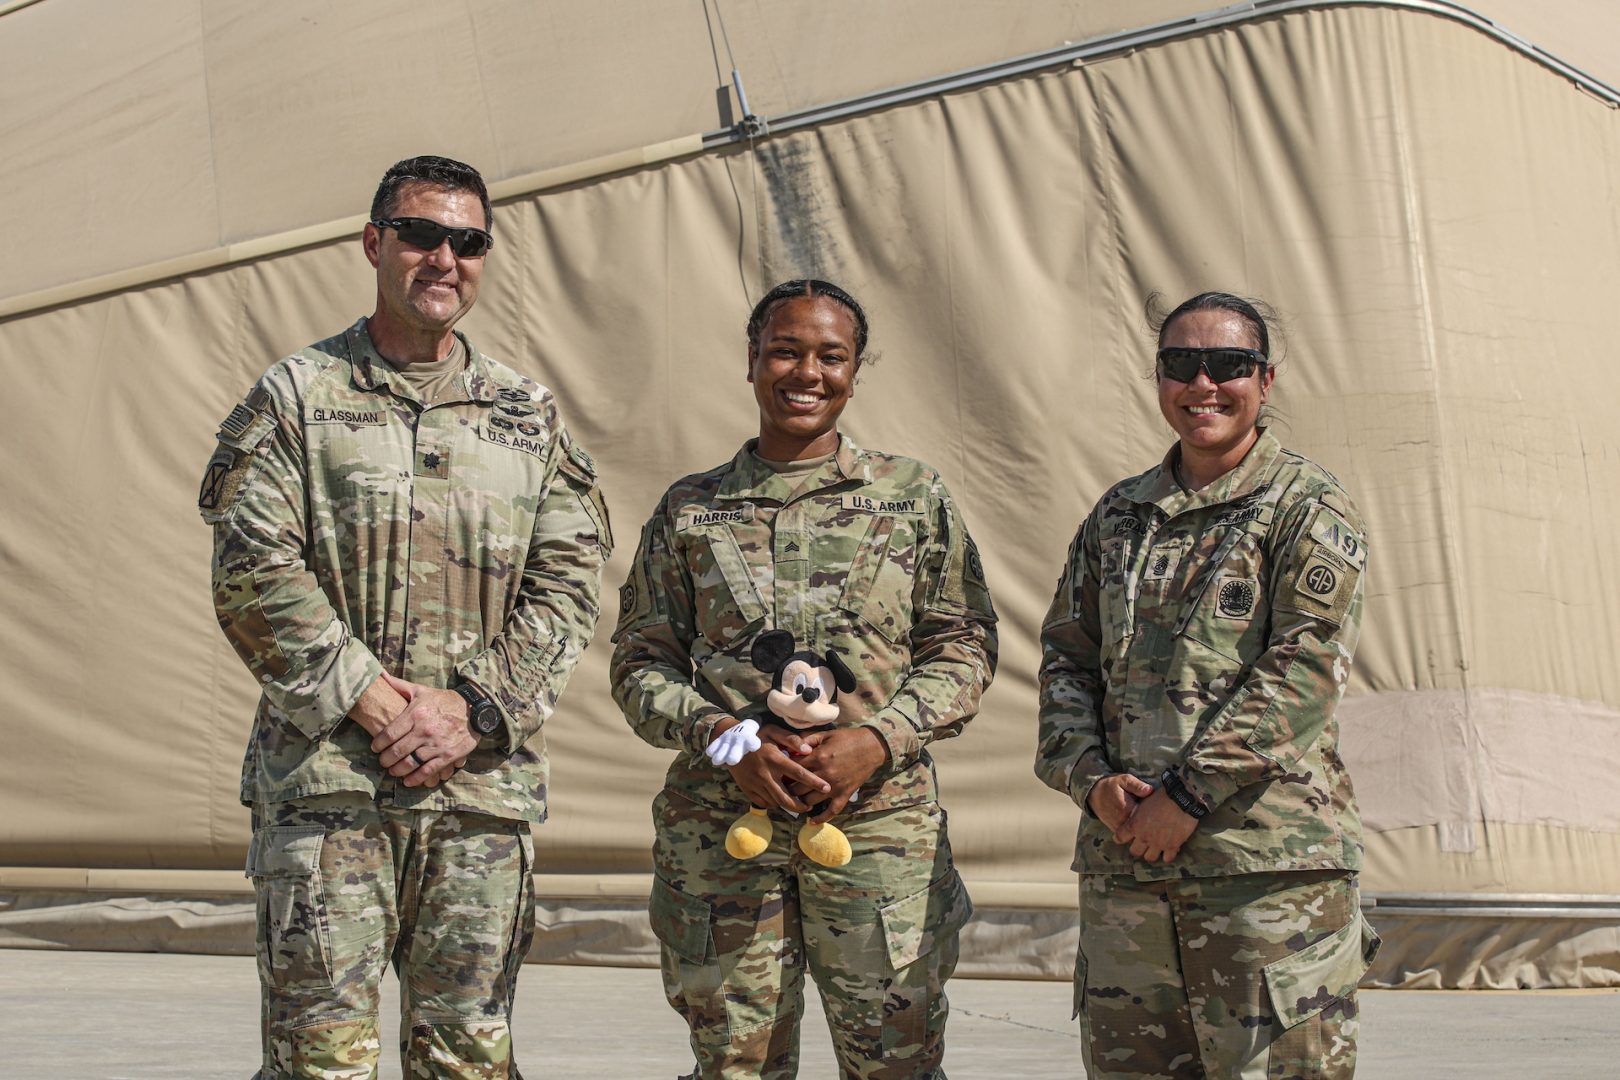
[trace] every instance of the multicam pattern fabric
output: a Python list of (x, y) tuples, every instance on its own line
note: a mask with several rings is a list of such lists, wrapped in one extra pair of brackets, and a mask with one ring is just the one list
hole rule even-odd
[(1142, 882), (1129, 875), (1083, 875), (1080, 880), (1082, 938), (1075, 979), (1087, 1080), (1135, 1080), (1203, 1077), (1263, 1080), (1348, 1080), (1354, 1073), (1359, 1018), (1355, 990), (1379, 943), (1360, 912), (1355, 877), (1339, 870)]
[[(550, 391), (467, 346), (464, 391), (430, 408), (374, 351), (364, 321), (277, 363), (222, 423), (198, 500), (204, 519), (214, 526), (214, 602), (224, 632), (261, 685), (262, 695), (243, 769), (241, 799), (259, 803), (355, 790), (397, 807), (471, 811), (538, 822), (545, 817), (547, 764), (541, 729), (591, 636), (598, 612), (600, 569), (613, 543), (593, 461), (567, 434)], [(381, 770), (365, 730), (344, 718), (360, 694), (384, 671), (437, 688), (468, 679), (494, 698), (506, 727), (478, 748), (454, 777), (437, 788), (405, 788)]]
[(958, 930), (972, 914), (970, 901), (952, 862), (941, 808), (933, 803), (859, 815), (842, 824), (854, 850), (850, 864), (834, 870), (806, 860), (780, 815), (770, 848), (751, 861), (733, 860), (715, 841), (730, 824), (730, 812), (696, 805), (666, 790), (654, 802), (656, 878), (649, 913), (661, 946), (666, 996), (690, 1027), (692, 1048), (703, 1080), (782, 1080), (796, 1076), (806, 968), (821, 990), (841, 1076), (861, 1080), (943, 1080), (944, 1029), (948, 1008), (944, 987), (958, 960)]
[(1155, 784), (1168, 767), (1210, 811), (1170, 865), (1137, 861), (1089, 812), (1081, 815), (1074, 868), (1083, 873), (1124, 873), (1147, 879), (1330, 868), (1359, 869), (1362, 831), (1349, 775), (1339, 754), (1335, 708), (1343, 693), (1358, 635), (1367, 551), (1365, 529), (1349, 497), (1327, 471), (1282, 447), (1265, 430), (1239, 466), (1200, 492), (1187, 493), (1173, 477), (1174, 449), (1162, 464), (1109, 490), (1083, 521), (1042, 630), (1041, 704), (1036, 773), (1083, 808), (1092, 783), (1108, 774), (1127, 771)]
[(854, 814), (935, 800), (937, 789), (928, 743), (958, 734), (975, 713), (996, 661), (995, 617), (977, 551), (939, 474), (914, 460), (860, 450), (845, 437), (833, 458), (800, 482), (784, 479), (755, 457), (750, 442), (727, 465), (682, 479), (670, 488), (646, 525), (630, 576), (623, 588), (612, 668), (613, 693), (635, 732), (653, 746), (681, 751), (667, 774), (667, 786), (692, 802), (741, 811), (748, 803), (729, 775), (702, 754), (719, 719), (760, 715), (771, 677), (752, 666), (749, 649), (761, 630), (791, 631), (799, 648), (839, 651), (856, 678), (857, 690), (840, 696), (840, 726), (869, 726), (886, 742), (892, 761), (863, 787)]
[(403, 987), (399, 1039), (407, 1077), (428, 1080), (483, 1080), (514, 1077), (509, 1024), (517, 974), (534, 934), (533, 847), (527, 822), (472, 813), (399, 810), (353, 792), (256, 807), (247, 870), (255, 885), (264, 1040), (263, 1079), (368, 1080), (375, 1076), (381, 1047), (378, 987), (389, 958), (397, 957)]
[[(726, 466), (676, 482), (649, 520), (623, 594), (612, 669), (614, 694), (635, 732), (652, 745), (679, 751), (655, 805), (657, 875), (650, 907), (669, 999), (686, 1020), (704, 1079), (795, 1076), (803, 970), (809, 967), (821, 991), (843, 1075), (865, 1079), (939, 1077), (947, 1003), (942, 986), (956, 965), (958, 931), (972, 909), (950, 856), (928, 743), (957, 734), (973, 715), (996, 664), (995, 618), (978, 554), (940, 477), (914, 460), (861, 451), (845, 438), (834, 456), (807, 476), (785, 479), (755, 457), (750, 443)], [(796, 847), (797, 824), (778, 815), (770, 848), (751, 862), (735, 861), (722, 848), (726, 830), (747, 802), (727, 772), (703, 755), (716, 723), (726, 715), (759, 717), (771, 678), (749, 661), (752, 642), (763, 629), (789, 630), (801, 648), (839, 651), (856, 678), (856, 691), (840, 695), (840, 725), (867, 725), (886, 742), (891, 760), (861, 788), (861, 798), (835, 820), (853, 845), (852, 861), (834, 870), (809, 861)]]

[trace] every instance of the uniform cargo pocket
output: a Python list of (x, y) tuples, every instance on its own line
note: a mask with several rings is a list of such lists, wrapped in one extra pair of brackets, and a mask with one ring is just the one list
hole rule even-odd
[(292, 992), (331, 989), (332, 975), (328, 913), (320, 871), (320, 857), (324, 840), (323, 829), (318, 827), (266, 827), (254, 832), (246, 873), (253, 879), (256, 894), (257, 952), (261, 977), (266, 985)]
[(710, 905), (703, 900), (685, 895), (661, 878), (655, 878), (649, 904), (649, 916), (654, 936), (686, 962), (702, 964), (710, 953)]
[(939, 940), (956, 934), (973, 914), (971, 901), (958, 873), (954, 869), (920, 892), (896, 901), (879, 909), (888, 957), (892, 968), (897, 972), (931, 951)]
[(1354, 991), (1378, 947), (1379, 939), (1358, 911), (1355, 918), (1342, 929), (1306, 948), (1265, 966), (1263, 973), (1269, 1000), (1281, 1027), (1286, 1029), (1310, 1018)]

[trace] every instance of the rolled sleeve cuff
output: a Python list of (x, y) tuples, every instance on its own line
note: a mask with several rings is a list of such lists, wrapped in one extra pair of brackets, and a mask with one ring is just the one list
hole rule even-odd
[(713, 731), (719, 722), (730, 715), (719, 707), (712, 705), (705, 705), (696, 710), (688, 719), (687, 724), (688, 735), (687, 740), (688, 749), (695, 755), (702, 755), (714, 738)]
[(1087, 802), (1091, 790), (1097, 781), (1115, 772), (1100, 754), (1093, 752), (1082, 756), (1075, 764), (1070, 774), (1068, 787), (1072, 799), (1081, 810), (1083, 815), (1090, 815), (1090, 811)]
[(891, 704), (860, 726), (871, 728), (879, 737), (887, 748), (891, 764), (898, 768), (913, 759), (922, 751), (924, 743), (915, 725), (907, 715)]
[(1236, 793), (1242, 785), (1227, 774), (1210, 771), (1199, 771), (1192, 762), (1185, 762), (1175, 767), (1174, 771), (1188, 793), (1208, 810), (1213, 811)]
[(299, 676), (265, 683), (262, 690), (271, 705), (311, 742), (319, 742), (337, 728), (364, 693), (383, 674), (382, 666), (365, 645), (350, 637), (335, 653), (330, 662), (317, 670), (309, 669)]

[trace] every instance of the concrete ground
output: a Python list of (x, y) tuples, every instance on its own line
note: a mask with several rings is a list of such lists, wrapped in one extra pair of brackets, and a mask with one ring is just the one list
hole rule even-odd
[[(257, 1066), (257, 986), (254, 961), (246, 957), (0, 950), (0, 1079), (130, 1080), (248, 1078)], [(1365, 991), (1360, 1076), (1376, 1080), (1542, 1080), (1547, 1077), (1620, 1077), (1620, 991), (1520, 992)], [(652, 970), (528, 965), (517, 998), (516, 1053), (528, 1080), (668, 1080), (690, 1067), (683, 1025), (663, 1001), (658, 974)], [(1068, 984), (957, 979), (951, 983), (952, 1014), (946, 1063), (953, 1080), (1038, 1080), (1081, 1077), (1077, 1031), (1071, 1021)], [(814, 1003), (805, 1030), (801, 1074), (809, 1080), (836, 1076), (818, 1005)], [(399, 1063), (385, 1057), (381, 1076), (399, 1080)], [(398, 998), (390, 986), (384, 1013), (392, 1016)]]

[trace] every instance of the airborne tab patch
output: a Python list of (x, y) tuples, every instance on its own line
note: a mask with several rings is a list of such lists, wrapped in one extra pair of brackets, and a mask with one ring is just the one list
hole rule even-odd
[(842, 495), (841, 509), (866, 513), (911, 516), (920, 516), (926, 513), (926, 506), (924, 500), (917, 498), (886, 500), (858, 494), (851, 493)]

